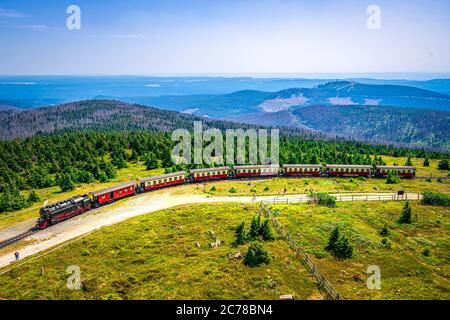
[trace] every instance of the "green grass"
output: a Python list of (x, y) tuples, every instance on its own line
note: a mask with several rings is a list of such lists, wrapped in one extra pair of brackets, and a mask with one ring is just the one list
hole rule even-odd
[[(413, 220), (412, 225), (399, 225), (397, 221), (401, 213), (403, 202), (355, 202), (353, 203), (338, 203), (338, 208), (328, 208), (303, 204), (274, 206), (282, 212), (278, 219), (290, 231), (293, 238), (301, 244), (312, 257), (322, 272), (346, 299), (450, 299), (450, 211), (443, 207), (424, 206), (417, 202), (412, 202)], [(331, 231), (338, 224), (342, 234), (348, 236), (356, 254), (352, 259), (341, 261), (337, 260), (324, 250)], [(381, 270), (381, 290), (370, 290), (365, 286), (368, 276), (366, 272), (369, 265), (378, 265)], [(386, 223), (390, 231), (388, 238), (391, 243), (390, 250), (381, 245), (382, 236), (378, 234)], [(431, 253), (429, 257), (422, 255), (424, 249), (429, 249)]]
[[(103, 229), (36, 260), (31, 261), (5, 274), (0, 277), (0, 299), (108, 299), (112, 298), (131, 299), (278, 299), (281, 294), (294, 293), (297, 298), (304, 299), (319, 294), (314, 280), (295, 257), (285, 241), (277, 240), (265, 243), (267, 249), (273, 257), (271, 264), (253, 268), (245, 266), (242, 259), (228, 259), (228, 254), (246, 251), (247, 244), (236, 248), (231, 245), (234, 238), (234, 229), (243, 219), (248, 227), (252, 217), (258, 209), (257, 205), (216, 204), (212, 205), (183, 206), (131, 219), (125, 222)], [(66, 286), (66, 268), (71, 265), (79, 265), (82, 277), (84, 290), (69, 290)], [(210, 229), (225, 243), (215, 249), (208, 248), (208, 243), (213, 241), (209, 235)], [(40, 275), (40, 269), (44, 267), (44, 275)], [(201, 248), (197, 248), (196, 242), (201, 243)]]

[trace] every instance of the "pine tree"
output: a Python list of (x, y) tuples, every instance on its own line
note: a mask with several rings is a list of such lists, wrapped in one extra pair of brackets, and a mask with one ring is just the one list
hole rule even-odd
[(331, 233), (328, 242), (327, 246), (325, 248), (327, 251), (334, 252), (336, 248), (336, 244), (339, 239), (339, 229), (337, 225), (336, 227)]
[(410, 205), (408, 201), (407, 201), (404, 206), (402, 213), (398, 221), (400, 223), (404, 224), (408, 224), (412, 223), (412, 210)]
[(400, 182), (400, 178), (397, 175), (397, 174), (396, 170), (390, 170), (388, 173), (386, 183), (389, 184), (396, 184)]
[(261, 235), (264, 241), (269, 241), (274, 239), (274, 236), (271, 228), (269, 219), (265, 219), (261, 226)]
[(252, 219), (252, 221), (250, 227), (249, 235), (249, 239), (255, 239), (258, 237), (259, 233), (259, 227), (260, 229), (259, 221), (260, 221), (255, 215)]
[(235, 244), (237, 245), (241, 245), (245, 243), (245, 227), (244, 222), (241, 222), (237, 227), (235, 231), (236, 241), (235, 239)]
[(426, 157), (423, 163), (424, 168), (425, 167), (429, 167), (430, 163), (429, 164), (429, 159), (430, 158)]
[(258, 266), (262, 264), (269, 264), (271, 260), (271, 258), (270, 254), (266, 251), (261, 243), (257, 242), (252, 242), (254, 243), (251, 243), (246, 254), (245, 253), (244, 263), (250, 267), (254, 267)]
[(353, 248), (349, 243), (348, 238), (344, 236), (341, 236), (343, 237), (339, 238), (335, 245), (334, 255), (339, 259), (347, 259), (352, 257), (353, 253)]
[(411, 159), (411, 158), (409, 155), (406, 162), (405, 161), (405, 166), (413, 166)]

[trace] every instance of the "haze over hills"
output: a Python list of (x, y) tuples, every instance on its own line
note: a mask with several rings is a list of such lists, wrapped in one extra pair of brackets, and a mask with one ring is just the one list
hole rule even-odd
[(343, 81), (336, 81), (318, 85), (313, 88), (296, 88), (286, 89), (276, 92), (267, 92), (251, 90), (245, 90), (223, 95), (194, 95), (125, 98), (127, 101), (151, 105), (167, 109), (222, 118), (259, 112), (276, 112), (302, 106), (319, 105), (369, 105), (433, 109), (437, 110), (450, 111), (450, 95), (439, 93), (432, 91), (409, 86), (364, 84), (355, 82)]
[(430, 90), (443, 94), (450, 95), (450, 79), (448, 75), (440, 74), (417, 75), (413, 77), (409, 74), (372, 74), (368, 75), (346, 74), (317, 74), (315, 75), (289, 75), (280, 76), (274, 75), (256, 76), (165, 76), (161, 77), (151, 76), (0, 76), (0, 104), (21, 108), (32, 108), (91, 99), (109, 99), (153, 105), (158, 101), (147, 98), (163, 96), (187, 96), (192, 96), (206, 95), (206, 99), (211, 95), (226, 95), (234, 92), (251, 90), (272, 93), (291, 88), (300, 88), (311, 89), (325, 83), (337, 81), (335, 80), (354, 82), (373, 85), (395, 85), (406, 86)]

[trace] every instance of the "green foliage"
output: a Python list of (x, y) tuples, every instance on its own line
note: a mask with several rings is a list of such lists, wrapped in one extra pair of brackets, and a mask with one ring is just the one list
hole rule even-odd
[(438, 183), (444, 183), (444, 181), (440, 176), (437, 180)]
[(245, 226), (244, 222), (241, 222), (237, 227), (235, 231), (235, 238), (236, 238), (234, 243), (237, 245), (241, 245), (245, 243)]
[(260, 234), (261, 236), (264, 241), (269, 241), (274, 240), (275, 237), (274, 236), (272, 230), (270, 226), (270, 221), (269, 219), (265, 219), (260, 228)]
[(423, 163), (424, 168), (425, 167), (429, 167), (430, 165), (429, 159), (430, 158), (426, 157)]
[(150, 152), (146, 155), (145, 161), (145, 165), (147, 170), (150, 170), (160, 168), (161, 165), (161, 161), (158, 160), (154, 153)]
[(386, 183), (389, 184), (398, 184), (400, 182), (400, 178), (397, 175), (397, 174), (396, 170), (390, 170), (388, 173)]
[(58, 184), (63, 192), (70, 191), (75, 189), (75, 186), (71, 176), (69, 173), (65, 173), (67, 174), (64, 174), (58, 178)]
[(2, 193), (0, 195), (0, 212), (15, 211), (27, 207), (30, 203), (26, 201), (26, 200), (16, 186), (12, 184), (8, 184), (10, 185), (5, 186)]
[(333, 229), (330, 235), (327, 246), (324, 249), (331, 252), (335, 250), (335, 246), (339, 238), (339, 227), (337, 226)]
[(216, 187), (214, 185), (211, 189), (210, 187), (210, 191), (213, 192), (217, 191)]
[(27, 198), (28, 203), (32, 203), (39, 202), (41, 200), (37, 194), (36, 194), (34, 190), (31, 190), (29, 194), (28, 199)]
[(424, 204), (438, 206), (450, 206), (450, 196), (446, 194), (438, 192), (432, 191), (426, 191), (422, 193), (423, 197), (422, 202)]
[(320, 192), (314, 193), (314, 191), (310, 197), (312, 197), (320, 205), (330, 207), (336, 207), (336, 197), (333, 196), (328, 193), (324, 192)]
[(398, 221), (399, 223), (404, 224), (411, 224), (412, 222), (412, 210), (409, 201), (407, 201), (404, 206), (402, 213)]
[(379, 233), (381, 236), (385, 237), (389, 235), (389, 230), (387, 225), (385, 224)]
[(260, 242), (252, 242), (249, 246), (247, 253), (245, 254), (244, 263), (249, 266), (251, 267), (255, 267), (259, 266), (263, 264), (269, 264), (272, 258), (268, 252), (263, 246)]
[(229, 192), (232, 193), (236, 193), (237, 191), (238, 190), (234, 187), (233, 187), (229, 189)]
[(252, 219), (250, 227), (250, 230), (248, 235), (249, 239), (253, 240), (257, 238), (258, 237), (261, 223), (260, 224), (261, 219), (260, 215), (256, 216), (256, 214)]
[(410, 157), (409, 155), (405, 163), (405, 166), (413, 166), (411, 159), (411, 155)]
[(262, 190), (266, 192), (270, 190), (269, 186), (264, 186), (266, 187)]
[(344, 236), (340, 236), (338, 227), (334, 228), (330, 235), (327, 246), (326, 245), (325, 250), (329, 251), (332, 255), (339, 259), (347, 259), (353, 257), (353, 247), (349, 243), (348, 238)]
[(445, 159), (441, 160), (438, 164), (438, 169), (441, 170), (449, 170), (450, 168), (449, 164), (449, 160), (448, 159)]
[(429, 248), (427, 248), (422, 251), (422, 255), (428, 257), (431, 255), (431, 252)]

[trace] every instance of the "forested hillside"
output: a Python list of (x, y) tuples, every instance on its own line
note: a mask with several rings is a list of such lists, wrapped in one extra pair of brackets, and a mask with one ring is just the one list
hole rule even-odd
[[(27, 137), (41, 133), (49, 133), (65, 131), (82, 131), (86, 130), (101, 131), (108, 131), (147, 130), (157, 132), (168, 132), (180, 128), (193, 129), (193, 121), (202, 121), (205, 128), (211, 127), (221, 129), (249, 128), (254, 126), (239, 124), (233, 122), (216, 120), (139, 105), (110, 100), (88, 100), (84, 101), (24, 111), (10, 110), (0, 113), (0, 140), (13, 139), (19, 137)], [(323, 136), (318, 133), (298, 128), (283, 129), (283, 134), (289, 136)]]
[(381, 142), (395, 142), (442, 149), (450, 150), (450, 112), (445, 112), (430, 110), (421, 110), (405, 108), (393, 108), (373, 106), (317, 106), (294, 109), (293, 113), (300, 124), (312, 129), (353, 137), (357, 139), (369, 139)]

